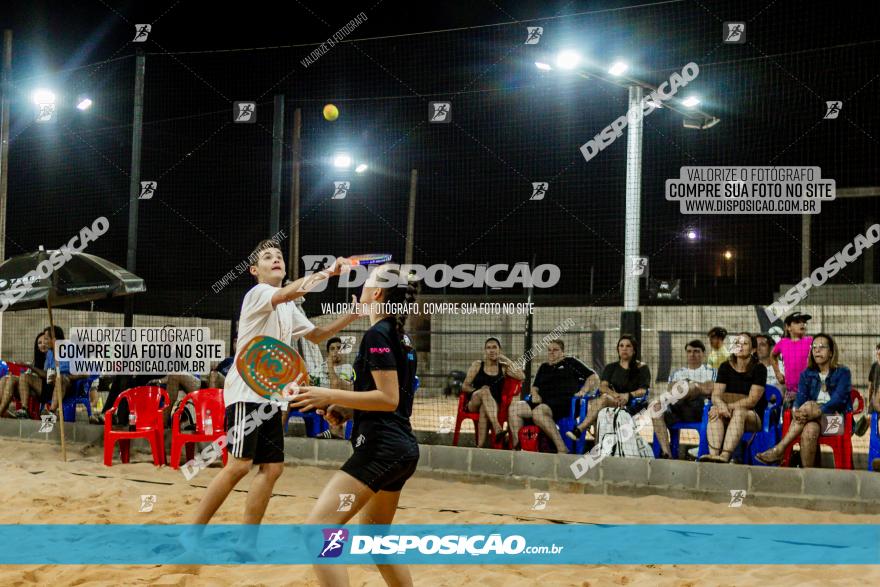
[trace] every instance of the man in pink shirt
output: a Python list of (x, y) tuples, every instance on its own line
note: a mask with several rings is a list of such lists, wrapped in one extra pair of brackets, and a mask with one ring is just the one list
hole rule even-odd
[(784, 363), (785, 371), (784, 376), (786, 389), (784, 403), (786, 409), (793, 401), (797, 394), (799, 380), (802, 371), (806, 368), (812, 344), (812, 337), (806, 336), (806, 322), (811, 319), (811, 315), (795, 312), (784, 319), (785, 331), (785, 337), (779, 340), (774, 347), (771, 356), (775, 362), (781, 354)]

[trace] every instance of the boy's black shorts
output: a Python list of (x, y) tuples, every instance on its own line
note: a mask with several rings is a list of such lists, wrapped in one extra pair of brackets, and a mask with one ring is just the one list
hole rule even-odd
[(284, 442), (282, 412), (278, 405), (267, 403), (236, 402), (226, 407), (225, 420), (228, 448), (228, 454), (240, 459), (250, 459), (255, 464), (284, 462)]

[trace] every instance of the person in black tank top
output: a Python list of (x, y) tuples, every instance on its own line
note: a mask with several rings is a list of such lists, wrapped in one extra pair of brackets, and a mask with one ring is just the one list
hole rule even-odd
[[(408, 479), (415, 472), (419, 457), (419, 448), (410, 423), (417, 363), (416, 353), (402, 329), (407, 316), (406, 306), (414, 302), (415, 287), (403, 277), (404, 286), (400, 286), (401, 277), (397, 265), (378, 266), (371, 274), (361, 293), (360, 304), (367, 304), (371, 326), (363, 336), (354, 364), (356, 377), (352, 391), (330, 389), (309, 386), (300, 388), (293, 400), (293, 407), (302, 411), (315, 410), (332, 424), (339, 425), (353, 418), (352, 440), (353, 454), (327, 484), (307, 519), (306, 524), (342, 525), (362, 511), (361, 524), (390, 524), (393, 520), (401, 490)], [(326, 586), (348, 584), (347, 570), (341, 565), (313, 565), (320, 584)], [(389, 584), (412, 584), (408, 567), (401, 565), (382, 565), (382, 573)], [(355, 496), (347, 511), (339, 511), (342, 494)]]
[(728, 463), (739, 444), (744, 432), (755, 432), (760, 430), (767, 402), (765, 392), (767, 373), (766, 366), (759, 362), (756, 352), (757, 343), (755, 337), (747, 332), (741, 332), (735, 338), (733, 352), (728, 359), (719, 369), (714, 386), (708, 426), (706, 434), (710, 454), (702, 455), (699, 460), (720, 463)]
[(502, 392), (506, 376), (521, 381), (525, 378), (522, 369), (512, 361), (501, 353), (501, 344), (497, 338), (491, 337), (484, 342), (484, 360), (472, 362), (462, 387), (462, 392), (468, 394), (467, 411), (481, 413), (477, 425), (477, 447), (483, 447), (487, 441), (489, 423), (497, 437), (506, 432), (499, 422), (499, 407), (502, 403)]

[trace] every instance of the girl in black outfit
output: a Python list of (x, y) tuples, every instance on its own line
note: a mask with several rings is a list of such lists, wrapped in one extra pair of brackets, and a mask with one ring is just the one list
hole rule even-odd
[[(396, 268), (381, 266), (374, 271), (363, 288), (360, 303), (370, 305), (369, 315), (371, 327), (363, 336), (354, 364), (355, 373), (354, 390), (350, 391), (308, 386), (302, 387), (293, 400), (293, 408), (303, 411), (317, 409), (334, 426), (354, 417), (351, 439), (353, 454), (324, 488), (306, 523), (337, 526), (346, 523), (360, 511), (362, 524), (390, 524), (393, 520), (402, 488), (410, 476), (415, 472), (419, 456), (419, 448), (410, 424), (413, 401), (413, 385), (416, 372), (416, 355), (403, 331), (407, 313), (387, 314), (383, 310), (414, 302), (415, 287), (411, 284), (404, 287), (396, 286), (399, 272)], [(322, 585), (336, 587), (348, 584), (347, 569), (338, 565), (315, 565), (314, 569)], [(400, 565), (377, 565), (388, 585), (413, 585), (408, 567)], [(348, 511), (339, 511), (340, 494), (354, 494), (354, 502)]]
[(523, 371), (509, 359), (501, 353), (501, 344), (497, 338), (491, 337), (484, 342), (484, 361), (474, 361), (470, 367), (462, 387), (462, 392), (471, 394), (467, 404), (467, 411), (480, 413), (477, 428), (477, 447), (484, 447), (488, 433), (488, 425), (491, 424), (497, 438), (504, 432), (498, 420), (499, 406), (502, 402), (502, 393), (505, 377), (509, 377), (522, 381), (524, 377)]
[(726, 362), (719, 368), (713, 390), (707, 435), (710, 453), (700, 458), (701, 461), (727, 463), (736, 449), (745, 431), (754, 432), (761, 429), (763, 415), (767, 404), (764, 394), (767, 375), (767, 369), (758, 359), (756, 353), (757, 346), (755, 337), (749, 333), (743, 332), (737, 335), (734, 345), (734, 351)]

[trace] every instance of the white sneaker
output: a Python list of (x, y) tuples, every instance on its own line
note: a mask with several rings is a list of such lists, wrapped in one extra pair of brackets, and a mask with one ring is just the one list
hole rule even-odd
[(688, 450), (687, 453), (695, 460), (698, 458), (699, 448), (700, 447), (695, 447)]

